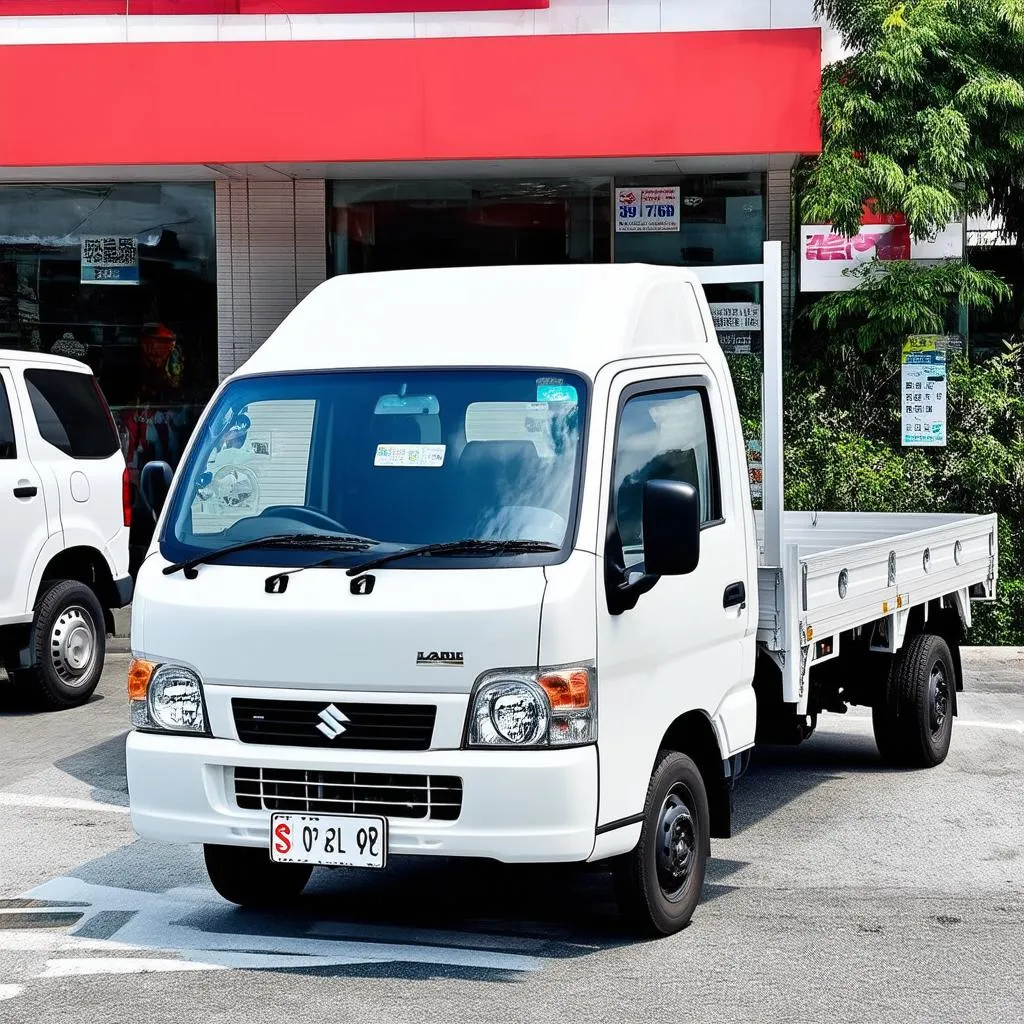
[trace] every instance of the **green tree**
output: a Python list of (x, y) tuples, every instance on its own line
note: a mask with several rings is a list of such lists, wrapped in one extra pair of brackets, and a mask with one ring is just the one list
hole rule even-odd
[(821, 104), (823, 151), (809, 168), (801, 196), (805, 222), (833, 224), (841, 233), (856, 234), (865, 204), (874, 203), (883, 212), (902, 211), (914, 238), (921, 240), (960, 215), (995, 213), (1015, 236), (1018, 256), (1013, 292), (1019, 328), (1024, 328), (1024, 0), (816, 0), (816, 13), (833, 24), (853, 54), (823, 70)]
[(1004, 354), (977, 364), (958, 356), (949, 366), (949, 424), (947, 448), (937, 450), (902, 449), (899, 434), (900, 349), (907, 334), (944, 332), (958, 305), (984, 310), (1011, 297), (1011, 287), (995, 276), (955, 259), (935, 266), (872, 262), (855, 271), (856, 288), (819, 297), (796, 322), (787, 375), (787, 503), (795, 508), (921, 511), (997, 512), (1000, 516), (1000, 603), (978, 615), (973, 639), (986, 643), (1024, 643), (1024, 363), (1020, 341), (1024, 336), (1024, 0), (816, 0), (817, 13), (836, 26), (852, 55), (824, 70), (821, 100), (823, 147), (820, 156), (802, 165), (795, 179), (804, 223), (830, 223), (843, 233), (856, 234), (866, 204), (883, 213), (902, 212), (915, 239), (923, 239), (962, 214), (995, 213), (1015, 235), (1018, 256), (1012, 288), (1019, 338)]

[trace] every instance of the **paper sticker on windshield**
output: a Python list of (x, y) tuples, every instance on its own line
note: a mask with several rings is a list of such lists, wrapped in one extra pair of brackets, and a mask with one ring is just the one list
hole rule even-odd
[(577, 391), (574, 386), (560, 383), (537, 383), (537, 401), (544, 403), (566, 403), (575, 404), (579, 401)]
[(446, 450), (446, 444), (378, 444), (374, 460), (374, 467), (417, 467), (438, 468), (443, 466)]

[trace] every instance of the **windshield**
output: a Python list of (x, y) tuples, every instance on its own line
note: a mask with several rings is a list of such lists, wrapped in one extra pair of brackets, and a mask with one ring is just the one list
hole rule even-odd
[[(177, 562), (215, 549), (283, 534), (308, 533), (321, 544), (325, 535), (366, 538), (374, 555), (407, 547), (467, 539), (541, 541), (566, 549), (571, 545), (580, 470), (586, 384), (582, 377), (549, 371), (440, 369), (404, 371), (336, 371), (241, 378), (228, 385), (208, 412), (174, 490), (161, 542), (163, 556)], [(221, 559), (234, 564), (297, 565), (324, 556), (311, 539), (310, 547), (254, 548)], [(554, 556), (536, 553), (511, 556), (517, 564), (550, 562)], [(366, 558), (365, 552), (339, 554), (339, 567)], [(424, 559), (411, 559), (395, 567), (422, 567)]]

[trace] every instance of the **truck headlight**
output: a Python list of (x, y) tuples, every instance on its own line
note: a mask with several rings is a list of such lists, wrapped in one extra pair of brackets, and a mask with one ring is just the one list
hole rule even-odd
[(134, 728), (194, 734), (207, 734), (207, 726), (201, 679), (192, 669), (176, 664), (156, 664), (135, 659), (130, 666), (128, 685), (131, 708), (131, 723)]
[(488, 673), (478, 681), (470, 700), (466, 745), (472, 747), (537, 747), (576, 746), (595, 742), (597, 737), (596, 706), (596, 678), (592, 665), (576, 665), (538, 670), (505, 670)]

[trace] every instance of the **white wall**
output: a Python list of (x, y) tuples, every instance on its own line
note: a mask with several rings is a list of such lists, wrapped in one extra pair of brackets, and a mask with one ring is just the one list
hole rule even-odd
[[(136, 16), (0, 18), (0, 43), (20, 44), (170, 41), (213, 41), (375, 38), (413, 38), (447, 36), (706, 31), (737, 29), (777, 29), (815, 26), (812, 0), (552, 0), (548, 10), (382, 15)], [(837, 42), (828, 28), (823, 31), (823, 51), (827, 59), (834, 59)]]
[(218, 369), (222, 378), (239, 366), (270, 334), (295, 305), (326, 278), (327, 251), (326, 234), (326, 197), (324, 180), (280, 181), (217, 181), (216, 186), (216, 229), (218, 320)]

